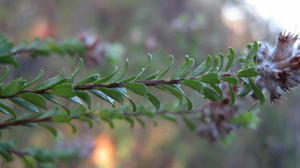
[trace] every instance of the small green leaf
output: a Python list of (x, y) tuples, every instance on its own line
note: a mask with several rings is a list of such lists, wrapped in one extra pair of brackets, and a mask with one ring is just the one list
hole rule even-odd
[(29, 87), (35, 83), (39, 80), (41, 79), (44, 74), (44, 71), (42, 70), (40, 70), (38, 74), (33, 81), (29, 82), (26, 86), (23, 87), (25, 88)]
[(160, 102), (158, 98), (152, 94), (148, 92), (147, 94), (147, 98), (153, 105), (156, 109), (158, 111), (160, 108)]
[(0, 79), (0, 83), (4, 81), (7, 77), (9, 72), (9, 67), (6, 65), (5, 65), (2, 70), (1, 73)]
[(152, 74), (145, 78), (147, 80), (153, 80), (157, 78), (157, 77), (160, 73), (160, 72), (158, 69), (156, 72)]
[(69, 123), (72, 119), (69, 115), (65, 113), (60, 113), (62, 114), (55, 115), (52, 120), (55, 122), (64, 123)]
[(159, 115), (162, 116), (160, 117), (168, 121), (175, 123), (177, 123), (176, 117), (174, 115), (168, 114), (163, 114)]
[(68, 108), (68, 107), (65, 106), (58, 101), (55, 100), (53, 95), (51, 94), (43, 94), (42, 96), (53, 103), (58, 105), (64, 109), (68, 114), (71, 114), (71, 112)]
[(67, 124), (71, 127), (73, 134), (76, 134), (77, 130), (77, 127), (73, 124), (71, 122)]
[(211, 87), (218, 93), (219, 97), (219, 98), (217, 99), (222, 100), (224, 96), (223, 91), (220, 87), (219, 85), (215, 84), (211, 84)]
[(200, 94), (203, 87), (203, 85), (200, 81), (196, 80), (184, 80), (182, 83), (187, 86), (199, 92)]
[(201, 75), (209, 71), (209, 70), (212, 65), (212, 58), (211, 56), (207, 56), (209, 57), (204, 61), (206, 62), (201, 63), (192, 73), (193, 76), (196, 76)]
[(80, 69), (82, 68), (84, 63), (83, 59), (79, 57), (79, 63), (76, 67), (74, 71), (71, 76), (71, 81), (74, 81), (75, 76), (79, 73)]
[(55, 85), (55, 86), (51, 88), (49, 92), (61, 97), (69, 98), (75, 96), (75, 92), (71, 83), (60, 83), (62, 84)]
[(98, 88), (98, 90), (102, 91), (104, 93), (121, 104), (123, 104), (124, 100), (123, 95), (119, 92), (113, 89), (107, 88)]
[(120, 72), (114, 75), (114, 77), (109, 81), (112, 83), (119, 81), (122, 79), (123, 79), (123, 78), (126, 74), (128, 70), (128, 59), (126, 59), (125, 62), (124, 67), (123, 65), (122, 71), (117, 71)]
[(257, 97), (262, 105), (265, 103), (265, 98), (260, 88), (258, 88), (251, 78), (248, 78), (250, 86), (254, 93)]
[(77, 96), (72, 96), (74, 97), (70, 97), (69, 100), (82, 106), (84, 106), (84, 102), (81, 100), (83, 99), (81, 99)]
[(57, 137), (58, 133), (56, 129), (48, 125), (42, 124), (38, 124), (41, 126), (46, 129), (55, 137)]
[(89, 109), (91, 108), (91, 98), (89, 94), (83, 91), (77, 90), (75, 92), (76, 96), (77, 96), (81, 99), (87, 104)]
[(142, 83), (129, 83), (125, 85), (125, 89), (126, 88), (137, 94), (142, 96), (146, 96), (146, 95), (148, 91), (148, 89), (146, 85)]
[(174, 56), (170, 55), (169, 58), (169, 64), (166, 69), (164, 69), (161, 73), (157, 75), (155, 79), (159, 79), (166, 75), (172, 67), (174, 64)]
[(83, 116), (79, 117), (79, 120), (87, 123), (88, 123), (89, 127), (89, 128), (93, 128), (93, 124), (94, 126), (92, 119), (89, 118), (85, 116)]
[(129, 97), (126, 89), (124, 88), (115, 88), (115, 90), (119, 92), (125, 97), (129, 100), (132, 106), (133, 111), (135, 112), (137, 108), (137, 107), (134, 101), (129, 98), (131, 97)]
[(212, 101), (218, 101), (219, 100), (219, 96), (217, 92), (212, 89), (207, 87), (203, 87), (202, 92), (202, 93), (204, 96)]
[(115, 105), (114, 106), (115, 100), (110, 97), (101, 91), (100, 90), (92, 89), (94, 90), (90, 90), (90, 92), (97, 96), (99, 98), (109, 103), (114, 107)]
[(256, 68), (247, 68), (249, 69), (244, 69), (238, 72), (237, 75), (239, 77), (254, 77), (258, 75), (258, 71), (257, 73)]
[(168, 85), (159, 85), (161, 86), (157, 86), (155, 87), (164, 91), (167, 91), (173, 95), (181, 102), (183, 101), (184, 95), (182, 95), (182, 94), (178, 89)]
[(23, 99), (18, 97), (13, 97), (15, 98), (10, 98), (11, 101), (16, 104), (24, 108), (33, 112), (39, 112), (39, 109), (33, 104), (32, 104), (29, 102)]
[(236, 86), (237, 84), (238, 86), (238, 79), (236, 77), (230, 76), (222, 76), (221, 79), (222, 80), (227, 82), (231, 84)]
[(229, 54), (227, 56), (227, 62), (225, 70), (226, 72), (230, 70), (234, 62), (235, 56), (235, 52), (233, 48), (229, 48)]
[(182, 116), (182, 118), (185, 124), (191, 131), (195, 131), (196, 129), (196, 125), (188, 118), (184, 116)]
[(0, 95), (3, 96), (11, 96), (16, 94), (21, 91), (26, 84), (26, 81), (22, 78), (18, 78), (12, 81), (6, 86), (0, 90)]
[(93, 84), (99, 84), (107, 82), (110, 80), (116, 75), (119, 70), (120, 69), (116, 66), (114, 71), (110, 74), (98, 80), (93, 82)]
[(202, 76), (201, 76), (199, 80), (202, 82), (210, 84), (217, 84), (221, 83), (220, 79), (220, 75), (218, 73), (214, 72), (211, 72), (206, 74)]
[(95, 82), (96, 81), (100, 79), (100, 75), (98, 74), (94, 74), (90, 75), (76, 84), (77, 85), (82, 85)]
[(40, 84), (39, 85), (36, 89), (35, 87), (35, 90), (40, 90), (47, 89), (55, 85), (64, 80), (64, 72), (62, 72), (56, 76), (53, 77), (48, 79), (49, 80), (44, 81)]
[(17, 116), (16, 115), (15, 111), (8, 106), (3, 102), (0, 102), (0, 111), (5, 114), (10, 114), (15, 120)]
[(230, 96), (230, 106), (234, 105), (234, 104), (236, 100), (235, 94), (232, 86), (229, 82), (228, 84)]
[(191, 69), (194, 64), (195, 60), (194, 62), (194, 59), (189, 57), (190, 56), (185, 56), (185, 62), (178, 67), (171, 77), (172, 79), (183, 78), (188, 74), (190, 69)]
[(19, 95), (20, 97), (29, 102), (37, 106), (38, 107), (45, 109), (47, 109), (47, 103), (44, 97), (38, 94), (32, 93), (23, 93)]

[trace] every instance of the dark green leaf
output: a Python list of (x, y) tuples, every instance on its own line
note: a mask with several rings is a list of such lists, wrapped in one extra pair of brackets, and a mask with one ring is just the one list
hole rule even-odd
[(93, 82), (93, 84), (99, 84), (107, 82), (110, 80), (116, 75), (119, 70), (120, 69), (116, 66), (114, 71), (110, 74), (98, 80)]
[(64, 72), (62, 72), (56, 76), (53, 77), (48, 79), (49, 80), (44, 81), (40, 84), (39, 85), (36, 89), (35, 87), (35, 90), (40, 90), (47, 89), (55, 85), (64, 80)]
[(231, 84), (229, 82), (228, 84), (230, 96), (230, 104), (231, 106), (234, 105), (234, 104), (236, 100), (235, 93)]
[(55, 137), (57, 137), (58, 134), (56, 129), (48, 125), (42, 124), (38, 124), (41, 126), (46, 129)]
[(90, 75), (76, 84), (77, 85), (82, 85), (92, 83), (100, 79), (100, 75), (98, 74), (93, 74), (91, 75)]
[(265, 103), (265, 98), (260, 88), (258, 88), (251, 78), (247, 78), (249, 79), (249, 82), (250, 86), (254, 93), (255, 94), (262, 105)]
[(226, 72), (230, 70), (234, 62), (235, 56), (235, 52), (233, 48), (229, 48), (229, 54), (227, 56), (227, 62), (225, 70)]
[(160, 109), (160, 102), (158, 98), (152, 94), (148, 92), (147, 94), (147, 98), (155, 107), (157, 111)]
[(24, 108), (33, 112), (39, 112), (39, 109), (33, 104), (32, 104), (29, 102), (21, 98), (17, 97), (13, 98), (10, 98), (11, 101), (16, 104)]
[(214, 72), (211, 72), (206, 74), (202, 76), (201, 76), (199, 80), (202, 82), (210, 84), (217, 84), (221, 83), (220, 79), (220, 75), (218, 73)]
[(221, 78), (222, 80), (227, 82), (231, 84), (236, 86), (237, 84), (238, 86), (238, 79), (236, 77), (230, 76), (222, 76)]
[(207, 87), (203, 87), (202, 89), (202, 93), (204, 96), (212, 101), (218, 101), (219, 100), (219, 96), (217, 92), (212, 89)]
[(256, 68), (247, 68), (249, 69), (244, 69), (238, 72), (237, 75), (239, 77), (254, 77), (258, 75), (258, 71), (257, 73)]
[(121, 104), (123, 104), (124, 100), (123, 95), (119, 92), (113, 89), (107, 88), (98, 88), (98, 90), (102, 91), (104, 93)]
[(40, 70), (39, 73), (35, 78), (35, 79), (27, 84), (25, 84), (27, 85), (23, 87), (25, 88), (30, 87), (32, 85), (42, 78), (43, 74), (44, 76), (44, 71), (42, 70)]
[(125, 85), (125, 89), (126, 88), (137, 94), (142, 96), (146, 96), (146, 95), (148, 91), (148, 89), (146, 85), (142, 83), (129, 83)]
[(187, 86), (193, 89), (194, 89), (200, 93), (201, 93), (201, 91), (203, 87), (203, 85), (200, 81), (196, 80), (184, 80), (182, 83)]
[(62, 84), (55, 85), (55, 86), (51, 88), (49, 92), (61, 97), (69, 98), (75, 96), (75, 92), (71, 83), (60, 83)]
[(170, 55), (169, 58), (169, 64), (166, 69), (162, 71), (159, 75), (157, 75), (155, 79), (159, 79), (166, 75), (172, 67), (174, 64), (174, 56)]
[(19, 95), (20, 97), (29, 102), (37, 106), (38, 107), (45, 109), (47, 109), (47, 103), (44, 97), (38, 94), (32, 93), (23, 93)]
[(210, 56), (209, 55), (205, 62), (201, 63), (192, 73), (193, 76), (196, 76), (201, 75), (207, 72), (208, 70), (209, 72), (209, 70), (212, 65), (212, 57)]
[(190, 69), (191, 69), (194, 64), (195, 60), (194, 62), (194, 59), (189, 57), (190, 56), (185, 56), (185, 62), (178, 67), (171, 77), (172, 79), (183, 78), (188, 74)]
[(89, 91), (101, 99), (109, 103), (114, 107), (115, 105), (114, 106), (115, 100), (110, 97), (101, 91), (94, 89)]
[(0, 102), (0, 111), (5, 114), (10, 114), (15, 120), (17, 116), (16, 115), (16, 114), (13, 109), (12, 109), (4, 103), (2, 102)]
[(87, 104), (89, 109), (91, 108), (91, 98), (89, 94), (83, 91), (77, 90), (75, 92), (76, 96), (77, 96), (81, 99)]
[(196, 129), (196, 125), (188, 118), (184, 116), (182, 116), (182, 118), (185, 124), (191, 131), (195, 131)]

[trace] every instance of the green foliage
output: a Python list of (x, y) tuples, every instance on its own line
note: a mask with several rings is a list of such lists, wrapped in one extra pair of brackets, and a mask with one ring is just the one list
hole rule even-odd
[[(39, 126), (44, 128), (54, 135), (58, 135), (56, 128), (51, 123), (69, 124), (73, 132), (76, 132), (76, 125), (71, 124), (74, 119), (85, 122), (92, 128), (95, 120), (103, 121), (114, 127), (113, 120), (123, 120), (127, 122), (133, 127), (135, 122), (139, 122), (142, 126), (146, 125), (144, 120), (158, 117), (177, 123), (177, 116), (181, 116), (182, 120), (190, 130), (196, 131), (198, 122), (195, 116), (190, 117), (186, 115), (191, 114), (203, 115), (194, 106), (185, 90), (186, 87), (190, 88), (198, 94), (202, 95), (203, 99), (209, 102), (222, 103), (228, 93), (231, 101), (227, 106), (234, 106), (239, 97), (245, 96), (252, 91), (263, 105), (265, 101), (263, 93), (254, 82), (254, 78), (258, 75), (253, 59), (258, 49), (258, 43), (249, 44), (249, 53), (240, 59), (241, 66), (235, 75), (232, 69), (236, 60), (236, 55), (233, 49), (229, 47), (229, 53), (225, 56), (221, 53), (209, 57), (194, 69), (195, 60), (189, 56), (185, 56), (185, 61), (171, 73), (168, 72), (174, 67), (174, 57), (170, 56), (170, 63), (164, 69), (149, 73), (148, 77), (144, 77), (152, 61), (152, 56), (148, 54), (148, 63), (138, 72), (132, 76), (126, 77), (128, 69), (128, 59), (124, 63), (123, 68), (116, 67), (114, 71), (106, 75), (92, 74), (80, 80), (76, 84), (74, 81), (83, 66), (82, 58), (70, 77), (63, 72), (44, 81), (40, 81), (44, 73), (41, 69), (33, 81), (27, 81), (21, 77), (10, 81), (6, 81), (9, 70), (7, 66), (1, 67), (0, 84), (0, 111), (4, 117), (0, 124), (0, 129), (11, 128), (15, 126)], [(43, 41), (37, 39), (31, 43), (26, 42), (17, 46), (0, 35), (0, 64), (6, 64), (17, 65), (16, 54), (27, 52), (33, 56), (58, 54), (59, 55), (81, 55), (87, 52), (81, 43), (76, 40), (67, 40), (60, 43), (48, 39)], [(25, 164), (32, 167), (38, 163), (51, 165), (63, 156), (54, 151), (29, 148), (17, 154), (23, 158)], [(168, 108), (152, 93), (154, 89), (158, 89), (163, 93), (169, 93), (178, 99), (179, 105), (173, 108)], [(254, 127), (257, 121), (253, 113), (247, 112), (239, 115), (231, 121), (244, 127)], [(0, 155), (7, 161), (11, 161), (16, 147), (14, 143), (2, 141), (0, 145)], [(102, 104), (109, 103), (112, 107), (111, 109), (103, 105), (101, 109), (92, 109), (92, 95), (100, 99)], [(149, 104), (142, 106), (138, 105), (129, 91), (148, 100)], [(17, 106), (22, 107), (27, 115), (19, 115)], [(238, 95), (233, 87), (244, 88)], [(74, 103), (66, 105), (65, 101)], [(128, 104), (131, 103), (131, 109)]]

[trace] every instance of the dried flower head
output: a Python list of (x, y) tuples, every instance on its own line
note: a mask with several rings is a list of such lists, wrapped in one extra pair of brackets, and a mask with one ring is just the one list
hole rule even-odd
[[(198, 135), (206, 138), (211, 142), (213, 142), (229, 134), (237, 128), (237, 125), (234, 124), (230, 122), (232, 118), (236, 115), (239, 109), (239, 105), (237, 104), (230, 106), (229, 104), (231, 100), (230, 99), (230, 95), (228, 87), (224, 84), (222, 88), (225, 90), (224, 98), (222, 101), (216, 102), (210, 102), (203, 107), (200, 112), (202, 113), (201, 118), (202, 122), (198, 127), (197, 131)], [(237, 88), (234, 88), (234, 92), (237, 92)]]
[(278, 35), (276, 43), (273, 49), (268, 48), (265, 43), (261, 43), (257, 55), (256, 61), (258, 65), (257, 68), (259, 74), (256, 79), (256, 83), (261, 89), (265, 89), (269, 93), (271, 102), (275, 102), (280, 99), (280, 98), (284, 93), (289, 91), (292, 88), (296, 86), (300, 83), (300, 50), (295, 47), (295, 43), (298, 39), (298, 35), (283, 31)]

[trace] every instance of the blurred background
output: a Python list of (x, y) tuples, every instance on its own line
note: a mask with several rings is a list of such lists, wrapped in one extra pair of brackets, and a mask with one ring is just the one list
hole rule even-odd
[[(274, 44), (277, 33), (283, 29), (287, 29), (294, 32), (298, 30), (299, 19), (297, 13), (300, 4), (292, 0), (285, 0), (284, 5), (278, 2), (269, 0), (164, 0), (61, 0), (0, 0), (0, 31), (16, 43), (26, 40), (32, 40), (36, 37), (45, 38), (49, 37), (59, 40), (71, 37), (92, 38), (99, 38), (100, 51), (87, 60), (87, 65), (81, 73), (81, 77), (94, 72), (105, 74), (113, 70), (114, 65), (120, 64), (128, 57), (130, 61), (130, 72), (136, 72), (147, 60), (146, 53), (152, 53), (155, 65), (151, 67), (153, 71), (164, 67), (170, 54), (174, 55), (177, 63), (182, 62), (186, 54), (195, 58), (198, 64), (210, 54), (225, 52), (230, 46), (238, 50), (243, 49), (246, 44), (255, 40), (263, 40)], [(84, 123), (73, 123), (79, 126), (77, 135), (73, 135), (69, 126), (58, 125), (59, 131), (59, 138), (52, 138), (50, 134), (43, 129), (21, 128), (14, 128), (13, 135), (9, 130), (3, 131), (3, 137), (7, 139), (14, 139), (21, 144), (20, 148), (27, 145), (38, 147), (73, 149), (78, 149), (79, 157), (70, 160), (66, 163), (61, 163), (60, 167), (65, 168), (180, 168), (188, 167), (215, 168), (230, 168), (234, 167), (253, 168), (291, 168), (300, 167), (300, 117), (298, 99), (300, 101), (299, 88), (290, 93), (279, 105), (265, 105), (259, 114), (261, 121), (256, 130), (240, 130), (231, 144), (226, 144), (222, 142), (212, 144), (186, 129), (181, 122), (177, 125), (169, 121), (157, 120), (157, 127), (149, 121), (145, 129), (138, 124), (131, 128), (127, 122), (115, 122), (115, 129), (110, 128), (106, 123), (99, 123), (92, 130)], [(18, 58), (22, 63), (20, 67), (15, 69), (11, 78), (23, 76), (30, 80), (40, 69), (44, 69), (49, 77), (63, 69), (70, 74), (79, 60), (75, 58), (55, 56), (35, 59), (27, 57)], [(22, 167), (22, 163), (18, 160), (8, 165), (2, 162), (0, 166), (9, 168)], [(204, 103), (197, 101), (197, 95), (192, 95), (195, 104), (199, 106)], [(171, 103), (176, 100), (163, 96), (161, 98)]]

